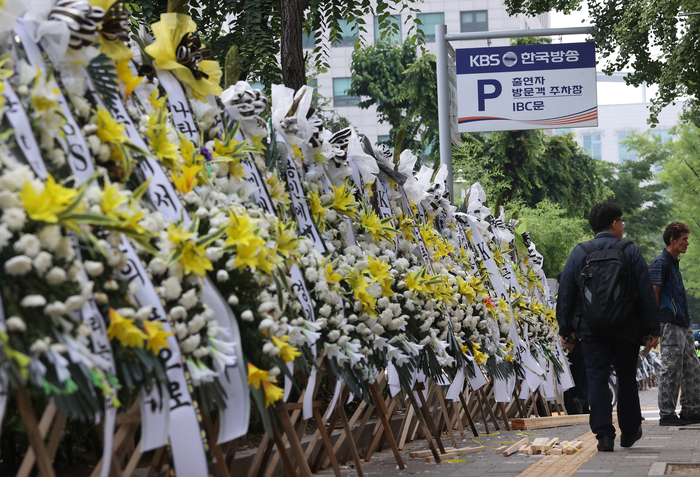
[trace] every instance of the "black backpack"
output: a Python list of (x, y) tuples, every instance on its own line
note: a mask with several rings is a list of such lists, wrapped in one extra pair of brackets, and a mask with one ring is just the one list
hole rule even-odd
[(619, 241), (611, 247), (600, 250), (589, 241), (579, 244), (586, 253), (584, 267), (578, 280), (579, 292), (577, 309), (592, 331), (609, 330), (621, 327), (636, 308), (636, 290), (628, 261), (624, 254), (624, 249), (633, 243), (626, 241)]

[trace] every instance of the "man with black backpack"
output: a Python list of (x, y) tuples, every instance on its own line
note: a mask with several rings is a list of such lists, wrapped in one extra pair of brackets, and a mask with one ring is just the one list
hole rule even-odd
[[(662, 365), (659, 384), (658, 401), (660, 416), (659, 424), (663, 426), (674, 426), (700, 422), (700, 365), (695, 353), (695, 341), (693, 331), (690, 327), (690, 317), (687, 297), (679, 267), (679, 255), (687, 251), (690, 228), (683, 223), (675, 222), (666, 227), (663, 236), (666, 247), (660, 255), (653, 260), (651, 267), (651, 275), (661, 322), (660, 352)], [(682, 407), (680, 417), (676, 416), (676, 403), (678, 399), (679, 387), (681, 392), (680, 401)]]
[(660, 330), (659, 317), (649, 272), (639, 249), (630, 242), (622, 241), (625, 223), (620, 207), (612, 203), (599, 203), (593, 207), (589, 216), (589, 223), (596, 235), (594, 239), (577, 245), (570, 254), (561, 277), (557, 307), (557, 316), (562, 342), (568, 337), (580, 337), (589, 387), (590, 427), (598, 438), (598, 451), (614, 451), (615, 429), (612, 422), (612, 406), (608, 385), (612, 365), (616, 369), (618, 381), (618, 418), (621, 431), (620, 446), (631, 447), (642, 435), (641, 423), (642, 419), (636, 377), (638, 352), (644, 336), (652, 336), (652, 346), (656, 346)]

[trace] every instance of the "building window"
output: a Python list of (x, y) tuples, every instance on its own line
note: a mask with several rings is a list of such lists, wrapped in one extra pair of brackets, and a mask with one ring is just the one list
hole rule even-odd
[[(384, 39), (389, 42), (394, 43), (400, 42), (402, 38), (401, 29), (401, 15), (391, 15), (387, 17), (389, 23)], [(379, 17), (375, 15), (374, 20), (374, 34), (375, 42), (379, 40), (381, 35), (380, 28), (380, 24)]]
[(315, 31), (313, 31), (309, 33), (311, 34), (303, 34), (302, 42), (303, 44), (303, 48), (306, 49), (311, 49), (315, 48)]
[(251, 84), (251, 88), (254, 89), (264, 91), (265, 89), (265, 87), (263, 83), (259, 82), (255, 82)]
[(354, 46), (355, 41), (358, 39), (359, 29), (356, 21), (349, 22), (346, 20), (339, 20), (339, 30), (338, 32), (341, 36), (341, 40), (334, 46)]
[(444, 13), (419, 13), (417, 16), (418, 20), (422, 23), (421, 29), (424, 33), (424, 37), (426, 42), (435, 42), (435, 29), (436, 25), (441, 25), (445, 23), (444, 18)]
[(602, 160), (602, 151), (601, 134), (583, 134), (583, 147), (588, 153), (591, 157), (595, 159)]
[(464, 11), (460, 13), (461, 32), (469, 32), (488, 31), (488, 12), (484, 9), (479, 11)]
[(662, 144), (665, 144), (670, 141), (673, 141), (673, 137), (670, 135), (668, 130), (660, 130), (658, 131), (652, 130), (653, 134), (660, 137), (661, 139)]
[(351, 77), (344, 77), (342, 78), (333, 78), (333, 91), (334, 105), (335, 107), (348, 106), (356, 106), (360, 101), (360, 97), (350, 96), (347, 92), (351, 85)]
[(619, 132), (618, 135), (619, 159), (619, 163), (621, 164), (629, 160), (634, 161), (637, 159), (635, 151), (622, 144), (622, 142), (633, 132)]
[(307, 85), (312, 87), (314, 91), (314, 93), (318, 93), (318, 79), (316, 78), (312, 78), (307, 81)]
[(572, 132), (572, 128), (564, 128), (560, 129), (555, 129), (554, 134), (557, 135), (562, 135), (567, 134)]

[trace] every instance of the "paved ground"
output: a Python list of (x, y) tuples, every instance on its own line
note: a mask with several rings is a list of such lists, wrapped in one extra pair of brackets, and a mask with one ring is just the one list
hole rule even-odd
[[(516, 476), (534, 463), (546, 457), (514, 455), (506, 458), (492, 449), (509, 442), (514, 442), (524, 437), (532, 439), (539, 437), (557, 437), (562, 440), (573, 440), (589, 431), (588, 426), (571, 426), (562, 428), (537, 430), (528, 432), (502, 431), (497, 434), (464, 440), (458, 447), (483, 445), (489, 447), (484, 452), (459, 457), (456, 462), (427, 463), (422, 459), (408, 457), (408, 452), (427, 449), (426, 442), (420, 440), (407, 444), (401, 453), (407, 468), (399, 470), (391, 452), (387, 449), (380, 453), (375, 453), (370, 463), (363, 463), (364, 475), (388, 477), (417, 475), (464, 476), (486, 477), (491, 476)], [(618, 437), (614, 453), (596, 453), (572, 475), (580, 476), (609, 475), (616, 477), (631, 477), (652, 475), (662, 463), (700, 463), (700, 425), (677, 428), (662, 427), (658, 425), (658, 410), (656, 406), (656, 389), (640, 392), (640, 400), (646, 420), (643, 426), (644, 436), (633, 448), (625, 449), (619, 447)], [(343, 477), (358, 475), (353, 467), (349, 466), (342, 469)], [(571, 472), (561, 471), (555, 475), (568, 476)], [(332, 471), (327, 470), (317, 475), (332, 475)], [(700, 466), (695, 474), (685, 475), (700, 475)], [(447, 447), (450, 441), (444, 440)]]

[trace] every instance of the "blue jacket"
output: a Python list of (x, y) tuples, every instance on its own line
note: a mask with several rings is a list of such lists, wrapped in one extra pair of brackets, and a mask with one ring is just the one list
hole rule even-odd
[(665, 248), (653, 261), (650, 269), (652, 284), (661, 286), (660, 295), (659, 313), (661, 321), (665, 323), (671, 323), (679, 326), (690, 327), (690, 318), (689, 309), (686, 292), (679, 267), (679, 260), (674, 258)]
[[(660, 324), (655, 295), (647, 266), (638, 248), (633, 244), (625, 248), (624, 253), (627, 259), (637, 290), (639, 306), (635, 313), (630, 314), (630, 319), (623, 325), (606, 333), (628, 341), (640, 343), (642, 338), (647, 335), (659, 336), (660, 332)], [(577, 314), (578, 285), (577, 280), (583, 270), (586, 253), (581, 246), (577, 245), (572, 251), (566, 263), (560, 279), (556, 312), (561, 336), (570, 336), (573, 331), (581, 335), (593, 335), (583, 318)], [(600, 232), (591, 242), (599, 249), (610, 248), (619, 240), (612, 232)]]

